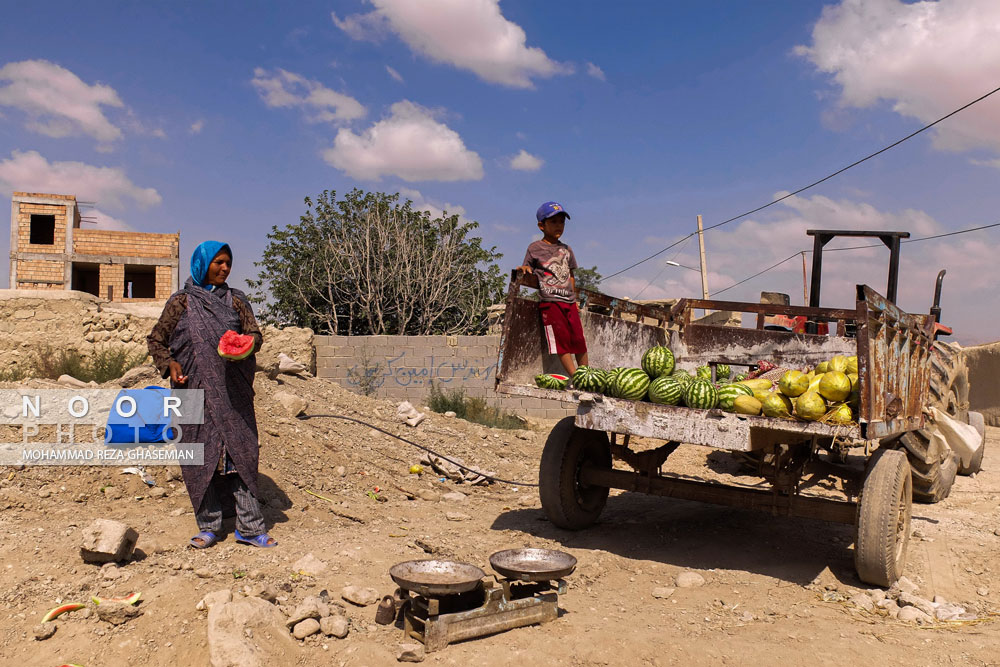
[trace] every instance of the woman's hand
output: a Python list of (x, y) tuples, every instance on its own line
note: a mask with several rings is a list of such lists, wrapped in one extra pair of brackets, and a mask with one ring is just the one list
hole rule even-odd
[(171, 360), (168, 365), (170, 377), (173, 382), (178, 385), (185, 385), (187, 382), (187, 376), (183, 374), (182, 367), (178, 362)]

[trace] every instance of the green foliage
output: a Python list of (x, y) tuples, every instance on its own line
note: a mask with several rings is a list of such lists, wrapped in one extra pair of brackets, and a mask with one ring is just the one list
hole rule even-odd
[(259, 318), (267, 323), (308, 327), (317, 332), (352, 335), (383, 335), (482, 334), (487, 328), (486, 307), (500, 300), (505, 285), (496, 262), (502, 256), (493, 248), (483, 248), (481, 238), (470, 236), (479, 223), (461, 221), (456, 214), (432, 219), (427, 212), (415, 211), (410, 201), (399, 204), (399, 195), (353, 190), (338, 202), (334, 191), (324, 191), (314, 200), (305, 198), (307, 210), (297, 224), (272, 228), (259, 267), (258, 279), (249, 281), (252, 302), (264, 305)]
[(580, 267), (573, 271), (575, 281), (577, 289), (585, 289), (593, 291), (600, 291), (600, 284), (602, 280), (602, 276), (598, 271), (596, 265), (588, 269)]
[(348, 369), (347, 376), (348, 383), (357, 387), (364, 396), (372, 396), (384, 382), (383, 366), (382, 362), (374, 362), (370, 350), (364, 348), (356, 358), (359, 362), (357, 366)]
[(0, 369), (0, 382), (18, 382), (28, 377), (29, 373), (25, 368), (16, 365), (5, 369)]
[(57, 350), (47, 344), (36, 350), (33, 371), (29, 374), (36, 377), (55, 379), (62, 375), (69, 375), (84, 382), (94, 381), (98, 383), (104, 383), (121, 377), (127, 371), (145, 362), (148, 356), (145, 351), (131, 351), (124, 346), (107, 347), (99, 349), (89, 357), (84, 357), (78, 350), (61, 348)]
[(487, 404), (485, 399), (476, 397), (471, 398), (466, 396), (463, 389), (459, 388), (444, 392), (432, 381), (428, 401), (428, 406), (433, 412), (442, 413), (450, 411), (455, 413), (456, 417), (492, 428), (509, 429), (520, 429), (525, 427), (525, 423), (522, 418), (511, 413), (504, 412)]

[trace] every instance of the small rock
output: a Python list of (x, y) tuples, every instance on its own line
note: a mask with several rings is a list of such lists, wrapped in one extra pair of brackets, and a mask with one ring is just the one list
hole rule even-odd
[(439, 494), (431, 490), (427, 489), (421, 489), (416, 492), (416, 496), (421, 499), (430, 502), (437, 502), (442, 498)]
[(335, 616), (327, 616), (319, 620), (321, 630), (326, 636), (330, 636), (342, 639), (347, 637), (349, 630), (349, 620), (344, 616), (339, 615)]
[(405, 421), (406, 424), (412, 427), (417, 427), (426, 419), (426, 415), (423, 413), (418, 413), (417, 415), (407, 418)]
[(964, 608), (958, 605), (950, 603), (940, 603), (935, 608), (934, 613), (934, 617), (939, 620), (960, 620), (966, 612)]
[(928, 615), (929, 617), (933, 617), (935, 613), (934, 605), (930, 601), (918, 596), (909, 593), (901, 592), (897, 600), (900, 607), (911, 606), (916, 608)]
[(452, 418), (457, 417), (456, 412), (450, 410), (443, 413), (445, 417)]
[(101, 577), (106, 580), (114, 580), (120, 578), (122, 575), (121, 569), (114, 563), (107, 563), (101, 567)]
[(1000, 536), (1000, 528), (998, 528), (993, 531), (993, 535)]
[(849, 602), (862, 609), (869, 612), (873, 612), (875, 608), (875, 604), (871, 597), (867, 595), (858, 593), (850, 597)]
[(342, 478), (346, 476), (347, 472), (345, 467), (343, 466), (337, 466), (335, 470), (337, 476)]
[(691, 588), (703, 586), (706, 582), (703, 576), (695, 572), (686, 571), (678, 574), (676, 578), (676, 586), (680, 588)]
[(106, 498), (110, 500), (117, 500), (123, 498), (123, 492), (116, 487), (112, 486), (104, 487), (103, 492)]
[(133, 553), (138, 537), (137, 531), (123, 523), (106, 519), (98, 519), (83, 530), (83, 538), (80, 550), (81, 556), (85, 562), (100, 563), (130, 560)]
[(304, 575), (315, 577), (326, 569), (327, 565), (326, 563), (314, 557), (312, 553), (307, 553), (293, 564), (292, 568), (294, 572)]
[(887, 594), (887, 596), (894, 599), (897, 598), (900, 592), (904, 592), (912, 594), (916, 594), (920, 588), (906, 577), (900, 577), (890, 588)]
[(519, 506), (527, 508), (534, 507), (536, 504), (536, 498), (530, 495), (527, 495), (520, 498), (518, 502)]
[(196, 610), (201, 611), (209, 610), (217, 604), (224, 604), (232, 601), (232, 593), (229, 589), (224, 589), (209, 593), (202, 598), (196, 605)]
[(676, 589), (671, 587), (655, 587), (652, 591), (652, 597), (659, 599), (668, 599), (674, 594)]
[(741, 622), (747, 623), (752, 622), (757, 619), (756, 618), (753, 613), (748, 611), (744, 611), (740, 617)]
[(280, 391), (273, 394), (273, 399), (282, 405), (288, 415), (293, 418), (305, 412), (308, 407), (308, 402), (304, 399), (296, 395), (286, 391)]
[(43, 641), (53, 636), (57, 629), (56, 623), (52, 622), (44, 623), (34, 626), (33, 631), (34, 638), (39, 641)]
[(249, 596), (257, 597), (272, 603), (276, 601), (278, 593), (271, 586), (264, 584), (255, 584), (250, 590)]
[(989, 595), (989, 588), (985, 586), (981, 586), (976, 589), (977, 596), (978, 595), (982, 597), (985, 597)]
[(320, 622), (313, 618), (308, 618), (296, 624), (292, 632), (295, 637), (300, 640), (317, 633), (320, 632)]
[(886, 599), (886, 592), (881, 589), (871, 589), (867, 591), (867, 595), (876, 603)]
[(900, 608), (896, 617), (898, 620), (902, 621), (922, 623), (928, 623), (933, 621), (933, 617), (913, 606), (905, 606)]
[(445, 494), (441, 496), (441, 502), (458, 503), (463, 503), (467, 501), (467, 496), (462, 493), (457, 491), (453, 491)]
[(57, 383), (72, 388), (86, 388), (90, 386), (87, 383), (69, 375), (63, 374), (57, 379)]
[(156, 499), (160, 499), (166, 497), (168, 493), (166, 489), (162, 487), (152, 487), (148, 493), (149, 497)]
[(399, 650), (396, 657), (397, 661), (402, 662), (420, 662), (424, 661), (425, 651), (423, 644), (413, 643), (405, 643), (399, 645)]
[(892, 618), (896, 618), (900, 609), (899, 605), (893, 600), (886, 598), (875, 605), (884, 610)]
[(169, 516), (174, 517), (179, 517), (183, 515), (187, 512), (187, 508), (179, 508), (172, 510), (169, 514)]
[(454, 512), (450, 511), (446, 513), (446, 519), (450, 521), (463, 521), (471, 519), (470, 515), (459, 512)]
[(198, 568), (193, 571), (195, 575), (200, 578), (210, 578), (214, 575), (211, 570), (207, 568)]
[(287, 627), (291, 628), (306, 619), (319, 619), (330, 615), (330, 606), (320, 598), (316, 596), (306, 596), (292, 613), (286, 622)]
[(46, 487), (44, 487), (37, 492), (38, 497), (43, 499), (51, 496), (51, 490)]
[(341, 595), (343, 599), (358, 606), (368, 606), (379, 601), (380, 597), (378, 593), (375, 589), (351, 585), (344, 588)]
[(127, 604), (106, 601), (96, 607), (98, 618), (113, 625), (120, 625), (143, 614), (142, 608)]

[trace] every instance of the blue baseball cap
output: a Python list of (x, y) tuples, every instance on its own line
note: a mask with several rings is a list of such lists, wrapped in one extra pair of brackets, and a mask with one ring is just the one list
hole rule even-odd
[(560, 213), (565, 214), (567, 219), (571, 218), (559, 202), (549, 201), (542, 204), (538, 209), (536, 213), (537, 222), (541, 222)]

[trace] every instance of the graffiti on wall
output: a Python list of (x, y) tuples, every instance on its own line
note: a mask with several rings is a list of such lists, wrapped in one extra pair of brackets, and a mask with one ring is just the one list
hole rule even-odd
[(394, 357), (386, 358), (385, 365), (358, 364), (348, 370), (347, 384), (355, 387), (359, 386), (359, 378), (367, 378), (372, 388), (376, 389), (386, 384), (404, 387), (427, 386), (433, 381), (443, 384), (458, 383), (473, 381), (488, 383), (492, 378), (496, 369), (496, 363), (485, 366), (467, 359), (456, 358), (452, 356), (440, 361), (431, 354), (430, 362), (419, 367), (407, 366), (407, 355), (405, 351)]

